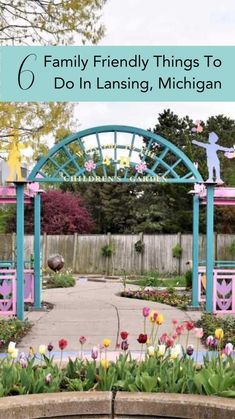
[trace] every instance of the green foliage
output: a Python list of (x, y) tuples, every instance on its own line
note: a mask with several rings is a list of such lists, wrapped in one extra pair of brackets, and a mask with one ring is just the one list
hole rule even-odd
[(48, 280), (47, 281), (47, 287), (50, 288), (61, 288), (74, 287), (76, 283), (76, 281), (74, 277), (69, 273), (63, 272), (56, 272), (58, 273), (51, 274)]
[(1, 344), (0, 349), (3, 349), (9, 345), (7, 344), (11, 341), (17, 342), (22, 337), (31, 329), (32, 325), (32, 324), (27, 321), (21, 321), (17, 319), (11, 318), (7, 319), (0, 319), (0, 336)]
[(8, 357), (0, 361), (0, 397), (4, 396), (67, 391), (89, 391), (93, 390), (104, 391), (155, 392), (166, 393), (177, 393), (211, 395), (226, 397), (235, 397), (235, 360), (230, 357), (223, 360), (219, 357), (214, 357), (210, 362), (207, 356), (199, 370), (192, 359), (184, 357), (172, 360), (168, 356), (164, 358), (155, 356), (147, 356), (140, 361), (132, 359), (130, 354), (120, 354), (115, 362), (110, 362), (106, 368), (94, 361), (87, 361), (80, 359), (70, 360), (62, 370), (44, 355), (39, 365), (35, 357), (26, 359), (26, 364), (23, 369), (18, 361), (13, 362)]
[(232, 256), (235, 256), (235, 241), (233, 241), (229, 247), (229, 250)]
[(201, 319), (198, 323), (199, 326), (203, 328), (205, 337), (206, 336), (210, 335), (214, 335), (215, 329), (220, 328), (222, 328), (224, 332), (224, 337), (223, 341), (224, 343), (231, 342), (234, 346), (235, 344), (235, 317), (233, 316), (220, 316), (212, 314), (204, 313), (201, 318)]
[(192, 288), (192, 270), (188, 270), (185, 274), (186, 287), (188, 288)]
[(109, 257), (111, 257), (113, 253), (113, 249), (112, 245), (109, 245), (108, 244), (104, 245), (101, 249), (101, 253), (103, 257), (111, 258)]
[(180, 259), (182, 255), (183, 250), (179, 243), (178, 243), (173, 247), (172, 252), (172, 256), (175, 258)]
[(144, 240), (138, 240), (134, 245), (135, 249), (137, 253), (143, 253), (144, 251), (145, 245), (143, 241)]

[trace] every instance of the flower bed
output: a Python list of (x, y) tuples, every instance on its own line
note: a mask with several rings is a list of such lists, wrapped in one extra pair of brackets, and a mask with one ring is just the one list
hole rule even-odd
[[(77, 340), (81, 347), (76, 360), (69, 359), (65, 366), (63, 362), (64, 352), (69, 342), (65, 339), (60, 339), (58, 343), (61, 355), (59, 363), (55, 362), (52, 354), (54, 349), (52, 344), (40, 345), (37, 354), (32, 347), (27, 354), (19, 354), (15, 342), (10, 342), (8, 348), (8, 355), (0, 362), (0, 396), (72, 391), (119, 391), (157, 393), (178, 393), (235, 397), (235, 368), (234, 349), (232, 344), (224, 342), (224, 332), (220, 327), (214, 331), (214, 336), (207, 337), (208, 351), (205, 355), (202, 363), (198, 363), (198, 345), (194, 348), (189, 342), (192, 332), (196, 337), (198, 343), (203, 335), (203, 328), (197, 328), (190, 320), (181, 324), (173, 319), (170, 333), (161, 333), (161, 326), (164, 322), (163, 315), (144, 306), (142, 313), (143, 319), (142, 332), (136, 338), (140, 345), (139, 355), (134, 359), (130, 351), (127, 331), (121, 331), (120, 336), (119, 355), (115, 362), (110, 362), (108, 354), (111, 342), (107, 337), (103, 340), (102, 345), (92, 348), (90, 357), (84, 357), (84, 348), (87, 339), (83, 335)], [(183, 333), (187, 334), (185, 348), (181, 343), (181, 337)], [(196, 354), (193, 360), (192, 354)]]
[(152, 301), (166, 304), (183, 309), (186, 309), (188, 305), (190, 305), (191, 301), (190, 297), (184, 293), (185, 294), (180, 294), (176, 293), (173, 289), (170, 289), (166, 291), (150, 290), (145, 290), (139, 289), (141, 290), (131, 290), (123, 291), (121, 294), (122, 297), (139, 299)]
[[(235, 344), (235, 317), (233, 316), (221, 316), (210, 314), (204, 313), (206, 314), (203, 314), (201, 319), (197, 323), (199, 327), (203, 327), (205, 334), (205, 336), (212, 335), (214, 330), (217, 328), (222, 328), (224, 331), (224, 341), (231, 342), (234, 346)], [(202, 338), (202, 340), (205, 344), (206, 339), (207, 338)]]
[(19, 342), (22, 337), (26, 335), (29, 330), (31, 329), (32, 325), (30, 322), (25, 321), (25, 322), (12, 318), (8, 319), (1, 319), (0, 322), (0, 351), (4, 351), (7, 347), (10, 341), (15, 340), (13, 341)]

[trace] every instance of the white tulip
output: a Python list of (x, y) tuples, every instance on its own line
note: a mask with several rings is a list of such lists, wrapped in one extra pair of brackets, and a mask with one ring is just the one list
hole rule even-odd
[(16, 343), (11, 341), (12, 342), (9, 342), (8, 348), (8, 352), (10, 355), (13, 351), (14, 352), (16, 344)]
[(147, 350), (149, 356), (154, 356), (155, 352), (155, 350), (154, 346), (149, 346)]
[(160, 356), (164, 356), (164, 355), (166, 351), (166, 345), (162, 344), (161, 344), (159, 345), (158, 346), (158, 355)]
[(14, 349), (11, 353), (11, 357), (12, 359), (16, 359), (18, 356), (18, 352), (19, 350), (18, 349)]

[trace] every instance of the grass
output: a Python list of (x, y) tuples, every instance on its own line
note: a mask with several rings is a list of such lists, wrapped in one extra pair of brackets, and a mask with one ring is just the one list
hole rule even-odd
[(128, 280), (127, 283), (137, 285), (141, 287), (174, 287), (186, 287), (186, 279), (184, 275), (180, 276), (177, 276), (173, 278), (159, 278), (152, 276), (145, 276), (138, 279), (132, 280)]

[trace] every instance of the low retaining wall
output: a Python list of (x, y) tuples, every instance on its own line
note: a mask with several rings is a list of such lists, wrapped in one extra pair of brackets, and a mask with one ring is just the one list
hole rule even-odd
[(111, 392), (73, 392), (67, 393), (40, 394), (23, 396), (8, 397), (0, 399), (0, 419), (38, 419), (47, 418), (56, 419), (60, 418), (67, 419), (129, 419), (139, 419), (162, 418), (174, 419), (178, 418), (185, 419), (219, 419), (224, 418), (235, 419), (235, 400), (224, 398), (192, 395), (150, 393), (134, 393), (118, 392), (115, 397)]

